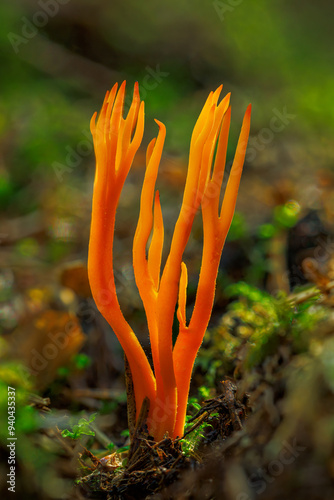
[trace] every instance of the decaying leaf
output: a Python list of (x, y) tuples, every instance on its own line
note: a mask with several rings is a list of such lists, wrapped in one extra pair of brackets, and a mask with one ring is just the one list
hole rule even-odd
[(11, 334), (9, 339), (13, 356), (23, 361), (26, 365), (30, 374), (36, 378), (36, 386), (39, 388), (45, 388), (56, 377), (58, 369), (62, 366), (66, 365), (74, 354), (78, 352), (84, 342), (85, 338), (76, 316), (67, 312), (58, 311), (50, 309), (37, 315), (27, 323), (19, 327)]

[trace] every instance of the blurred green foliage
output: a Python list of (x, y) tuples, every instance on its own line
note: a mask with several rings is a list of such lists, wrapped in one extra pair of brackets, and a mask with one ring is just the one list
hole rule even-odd
[[(55, 161), (66, 166), (63, 181), (70, 186), (78, 185), (78, 179), (89, 170), (92, 178), (92, 155), (88, 152), (72, 163), (65, 161), (70, 148), (76, 152), (81, 140), (89, 141), (89, 121), (93, 112), (100, 107), (105, 90), (125, 77), (131, 86), (135, 80), (139, 81), (146, 104), (146, 122), (150, 137), (156, 131), (155, 116), (167, 124), (167, 147), (170, 152), (187, 154), (191, 131), (208, 90), (224, 82), (226, 91), (233, 90), (232, 101), (235, 116), (232, 122), (232, 140), (229, 147), (229, 158), (233, 153), (237, 134), (240, 128), (242, 114), (248, 102), (253, 102), (252, 135), (269, 125), (275, 108), (282, 112), (284, 107), (297, 118), (279, 134), (282, 142), (286, 133), (302, 140), (307, 136), (315, 142), (321, 141), (325, 148), (333, 134), (333, 112), (334, 102), (332, 25), (333, 4), (328, 0), (319, 3), (254, 0), (243, 2), (222, 12), (221, 2), (173, 0), (166, 5), (149, 0), (143, 4), (133, 0), (109, 2), (102, 0), (92, 3), (88, 0), (72, 0), (59, 8), (55, 15), (49, 15), (41, 27), (36, 26), (36, 14), (41, 11), (40, 2), (19, 0), (13, 3), (2, 3), (0, 7), (1, 25), (0, 45), (1, 79), (0, 138), (4, 152), (0, 169), (0, 206), (13, 215), (26, 213), (44, 205), (45, 200), (60, 183), (55, 173)], [(13, 43), (13, 37), (21, 37), (21, 42)]]
[[(254, 228), (247, 222), (245, 215), (238, 211), (235, 212), (227, 238), (227, 242), (237, 242), (249, 261), (244, 271), (245, 275), (244, 280), (251, 285), (262, 287), (267, 273), (271, 271), (272, 261), (270, 250), (273, 244), (273, 238), (286, 234), (289, 229), (295, 226), (300, 217), (300, 206), (297, 201), (292, 199), (281, 205), (276, 205), (267, 217), (268, 222), (261, 224)], [(218, 281), (222, 290), (232, 281), (221, 269)]]
[(69, 365), (67, 366), (63, 366), (58, 369), (58, 375), (65, 378), (69, 376), (72, 372), (85, 370), (87, 368), (91, 365), (92, 361), (92, 360), (89, 356), (84, 353), (76, 353), (72, 358)]
[(294, 226), (297, 223), (300, 210), (298, 203), (294, 201), (290, 201), (283, 205), (279, 205), (275, 207), (274, 216), (274, 222), (277, 226), (278, 230), (280, 228), (287, 229)]
[[(14, 410), (15, 418), (14, 422), (15, 432), (15, 436), (19, 438), (21, 436), (32, 432), (39, 428), (40, 423), (37, 411), (33, 407), (29, 405), (29, 392), (32, 388), (26, 368), (18, 362), (1, 360), (0, 365), (0, 405), (1, 421), (7, 424), (8, 408), (8, 387), (15, 388), (15, 403)], [(9, 435), (6, 424), (0, 427), (0, 439), (4, 444)], [(23, 455), (24, 450), (22, 449)]]
[[(8, 361), (5, 357), (5, 348), (3, 343), (1, 343), (0, 376), (0, 421), (3, 423), (0, 427), (0, 446), (8, 457), (8, 450), (7, 446), (9, 437), (8, 417), (13, 408), (8, 406), (9, 387), (15, 388), (15, 404), (14, 421), (10, 420), (14, 425), (14, 435), (10, 436), (15, 438), (15, 470), (20, 471), (24, 469), (29, 476), (29, 484), (32, 489), (38, 484), (41, 491), (48, 487), (47, 482), (57, 480), (53, 467), (55, 456), (52, 448), (47, 447), (47, 443), (43, 447), (40, 432), (43, 427), (43, 419), (37, 409), (30, 401), (31, 391), (33, 387), (27, 370), (19, 361)], [(21, 492), (22, 484), (20, 475), (17, 475), (17, 491)], [(45, 482), (46, 477), (49, 480)]]

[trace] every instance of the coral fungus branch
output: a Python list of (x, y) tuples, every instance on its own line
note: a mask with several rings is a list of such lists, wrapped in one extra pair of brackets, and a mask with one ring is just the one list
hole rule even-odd
[[(140, 104), (137, 120), (133, 118), (137, 113), (139, 103), (138, 98), (138, 88), (135, 92), (129, 113), (120, 131), (120, 124), (125, 85), (123, 84), (115, 100), (117, 85), (107, 94), (97, 124), (95, 114), (92, 119), (91, 126), (96, 157), (96, 172), (94, 186), (91, 228), (88, 262), (88, 270), (91, 289), (97, 307), (116, 333), (128, 359), (133, 378), (138, 413), (146, 395), (154, 401), (155, 395), (155, 380), (147, 358), (136, 336), (122, 314), (117, 297), (113, 268), (113, 247), (116, 210), (123, 185), (135, 154), (142, 140), (144, 125), (144, 107)], [(136, 120), (136, 128), (132, 143), (128, 132), (133, 126)], [(117, 144), (122, 144), (120, 152), (117, 148)]]
[[(245, 154), (250, 125), (250, 106), (245, 115), (234, 160), (225, 193), (220, 217), (217, 208), (219, 203), (220, 191), (222, 179), (219, 179), (218, 185), (213, 185), (220, 167), (216, 164), (212, 178), (207, 185), (202, 202), (202, 211), (204, 238), (201, 268), (195, 303), (193, 312), (188, 328), (183, 326), (180, 330), (173, 353), (178, 395), (178, 408), (175, 432), (175, 436), (182, 434), (185, 420), (187, 399), (189, 388), (186, 384), (186, 380), (190, 384), (191, 373), (196, 356), (203, 339), (211, 314), (214, 298), (216, 278), (221, 254), (233, 216)], [(224, 134), (229, 131), (222, 124), (220, 140), (223, 144), (219, 152), (225, 157), (226, 140)], [(229, 123), (229, 114), (226, 122)]]
[[(139, 218), (133, 244), (133, 264), (136, 282), (145, 309), (150, 337), (154, 369), (154, 375), (143, 350), (121, 311), (117, 297), (112, 263), (116, 211), (120, 195), (135, 154), (141, 143), (144, 127), (144, 103), (140, 101), (138, 85), (135, 85), (132, 103), (126, 118), (123, 118), (125, 81), (117, 93), (117, 85), (106, 95), (99, 118), (94, 115), (91, 122), (96, 158), (96, 163), (88, 269), (92, 292), (98, 308), (113, 328), (125, 352), (133, 378), (137, 416), (144, 400), (149, 403), (148, 429), (157, 441), (167, 433), (174, 438), (183, 434), (190, 380), (194, 362), (210, 318), (214, 297), (216, 280), (221, 253), (233, 217), (250, 127), (250, 106), (245, 114), (234, 159), (221, 208), (219, 202), (224, 173), (231, 112), (229, 105), (229, 94), (218, 104), (222, 86), (210, 93), (195, 125), (191, 140), (187, 177), (180, 211), (173, 234), (169, 253), (162, 274), (160, 273), (164, 236), (164, 228), (159, 193), (154, 191), (166, 133), (164, 125), (156, 120), (159, 127), (158, 136), (147, 145), (146, 170), (142, 189)], [(183, 256), (191, 231), (195, 215), (201, 206), (203, 225), (203, 249), (200, 275), (194, 308), (188, 325), (186, 316), (188, 272)], [(173, 349), (172, 333), (175, 310), (179, 324), (179, 334)]]

